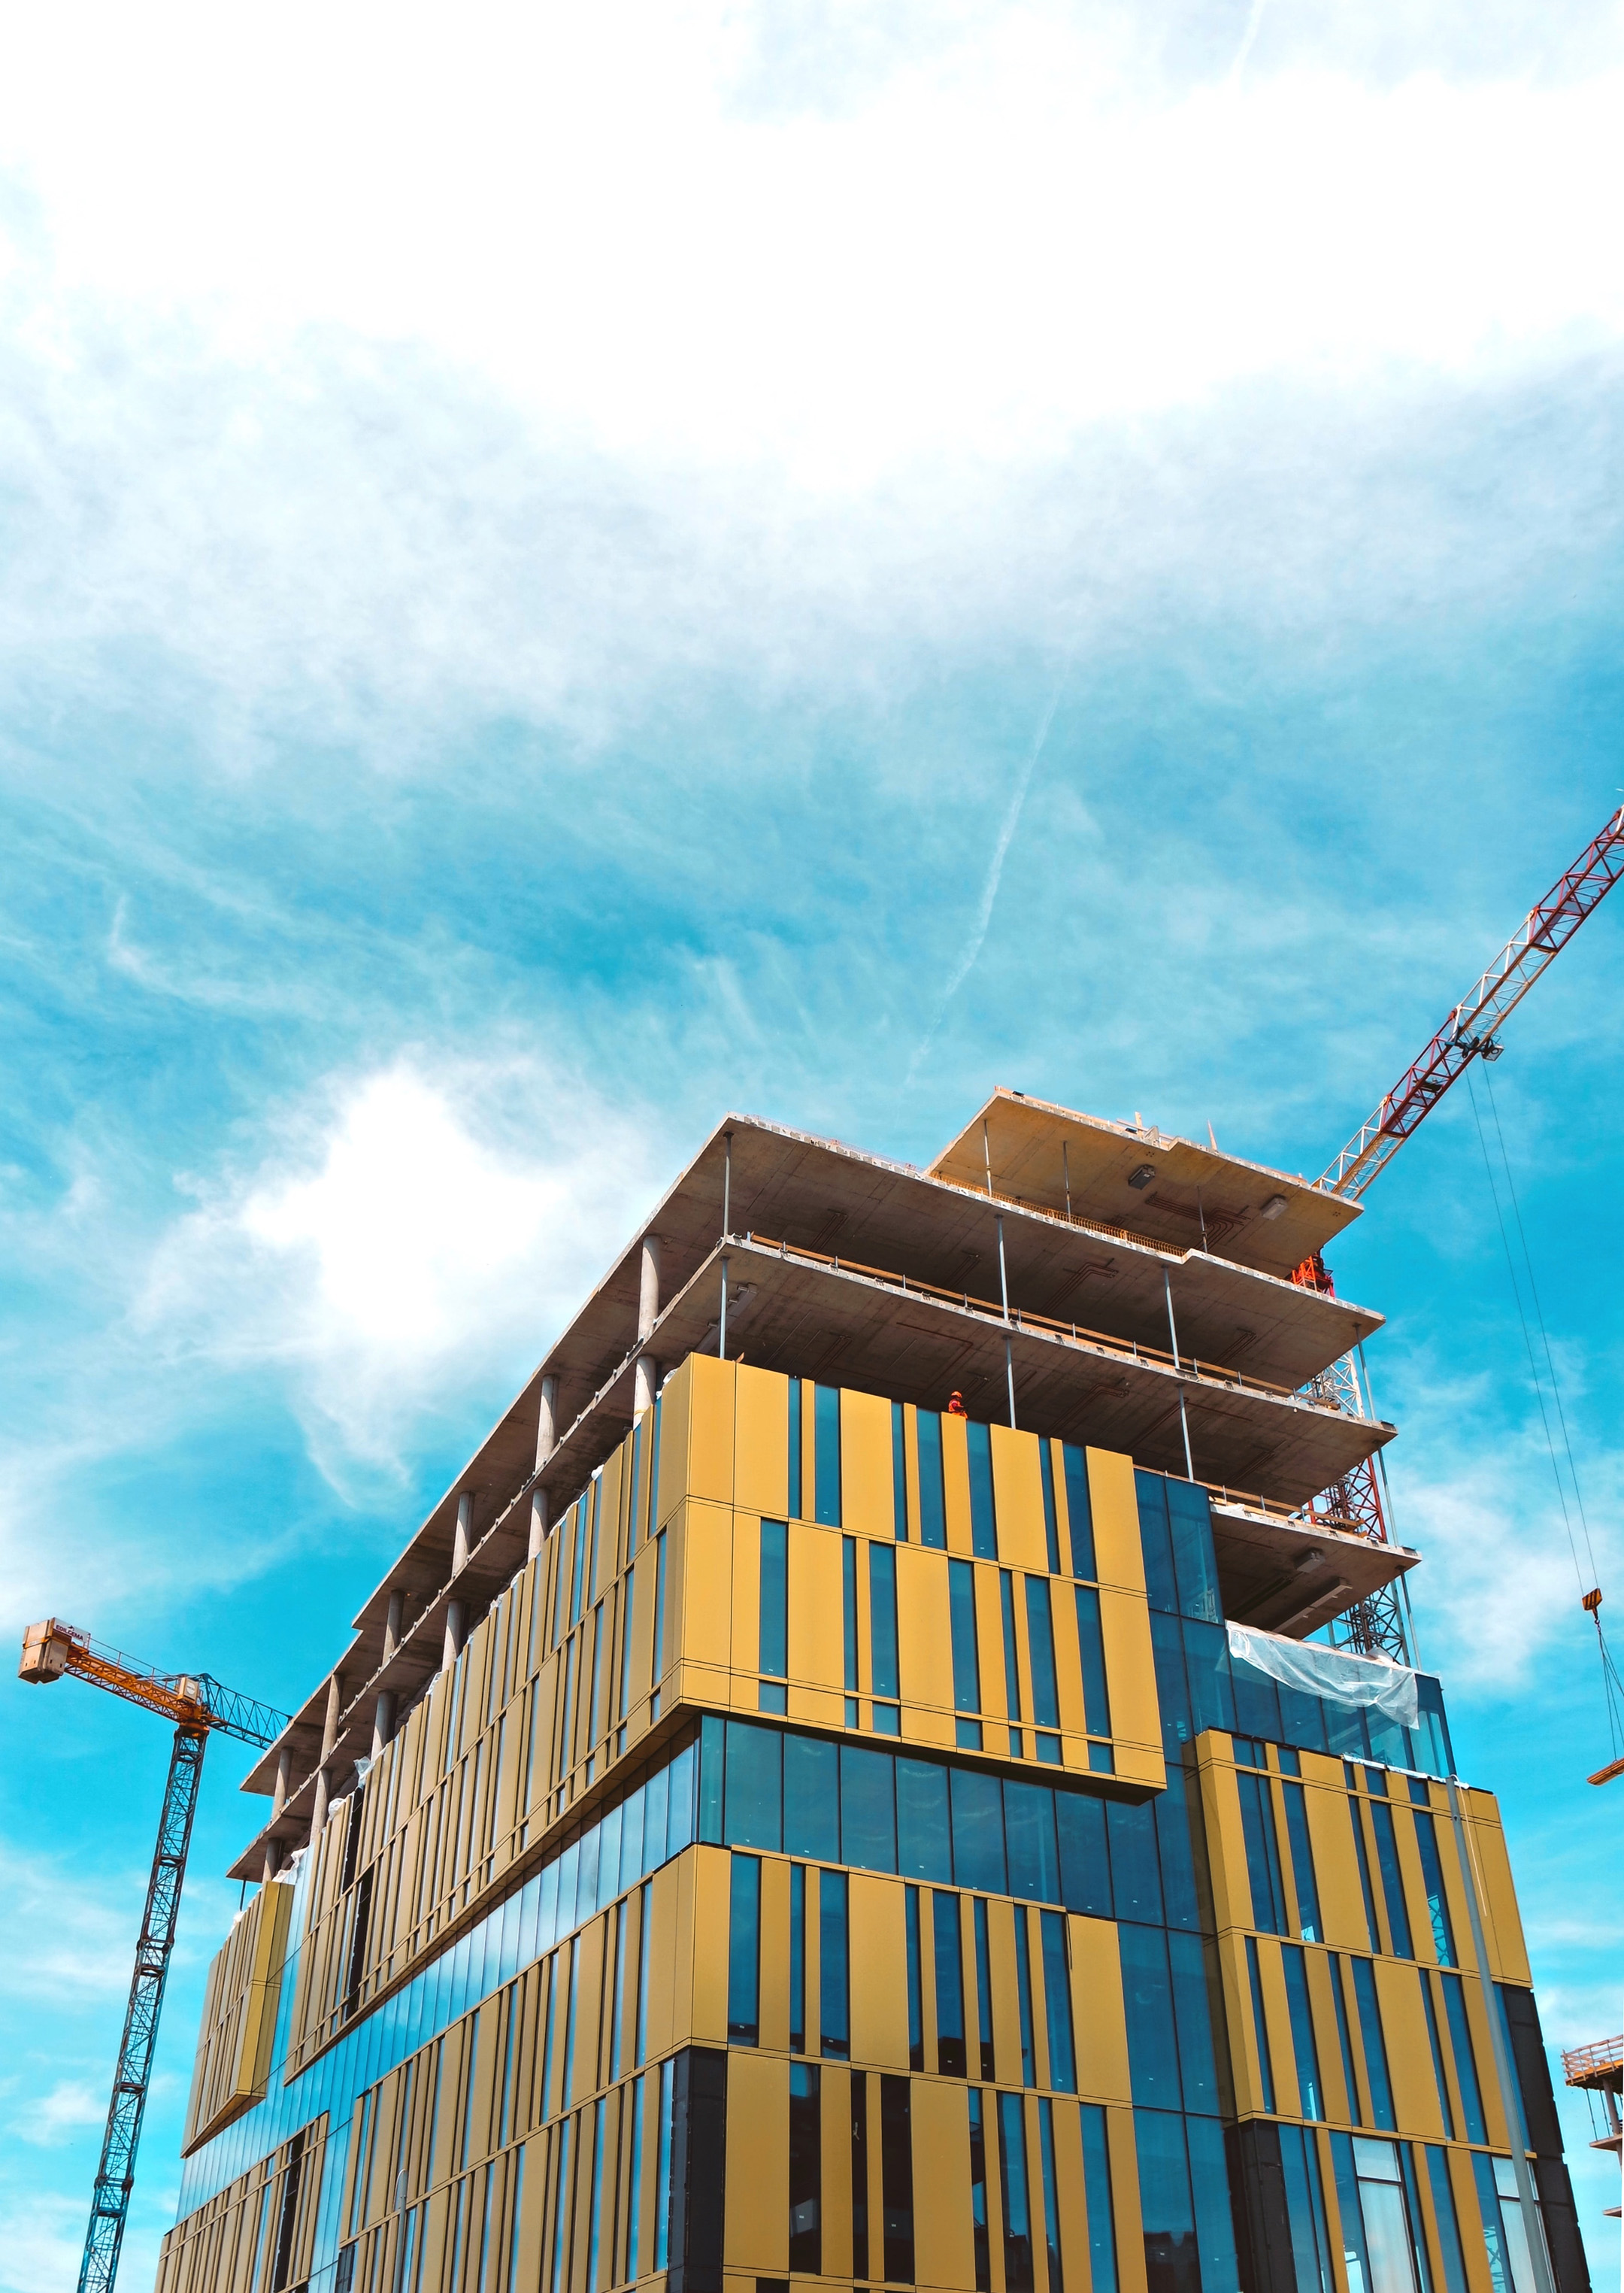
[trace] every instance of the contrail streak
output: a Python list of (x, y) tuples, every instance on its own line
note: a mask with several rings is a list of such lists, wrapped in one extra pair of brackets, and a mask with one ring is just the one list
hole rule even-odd
[(1012, 797), (995, 847), (971, 933), (947, 984), (933, 1019), (909, 1065), (904, 1087), (910, 1085), (941, 1025), (951, 1001), (977, 960), (988, 932), (1007, 852), (1019, 822), (1030, 786), (1070, 676), (1076, 644), (1069, 652)]

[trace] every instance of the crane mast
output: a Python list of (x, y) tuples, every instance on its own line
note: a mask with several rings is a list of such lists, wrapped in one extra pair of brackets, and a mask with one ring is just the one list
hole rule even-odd
[(77, 1677), (177, 1723), (78, 2280), (78, 2293), (112, 2293), (133, 2188), (134, 2168), (208, 1736), (215, 1730), (263, 1748), (287, 1726), (286, 1715), (224, 1687), (210, 1675), (164, 1673), (96, 1644), (80, 1629), (51, 1618), (27, 1630), (18, 1676), (42, 1686), (64, 1677)]
[[(1359, 1130), (1314, 1183), (1321, 1191), (1357, 1201), (1475, 1057), (1495, 1060), (1501, 1051), (1497, 1031), (1624, 872), (1624, 807), (1620, 808), (1539, 903)], [(1390, 1541), (1376, 1462), (1368, 1458), (1315, 1501), (1309, 1511), (1327, 1525), (1380, 1543)], [(1406, 1660), (1409, 1652), (1396, 1589), (1390, 1586), (1358, 1603), (1343, 1620), (1349, 1642), (1357, 1651)], [(1359, 1360), (1350, 1352), (1314, 1380), (1308, 1390), (1313, 1399), (1366, 1414)], [(1315, 1252), (1293, 1275), (1298, 1284), (1334, 1295), (1334, 1284), (1321, 1255)]]

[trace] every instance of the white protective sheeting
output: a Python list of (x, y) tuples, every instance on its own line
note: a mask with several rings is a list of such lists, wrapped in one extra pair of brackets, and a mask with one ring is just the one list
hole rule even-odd
[(1373, 1708), (1398, 1726), (1413, 1730), (1418, 1720), (1418, 1677), (1413, 1671), (1382, 1660), (1349, 1654), (1327, 1647), (1255, 1631), (1230, 1621), (1226, 1628), (1231, 1658), (1243, 1660), (1284, 1685), (1346, 1705)]

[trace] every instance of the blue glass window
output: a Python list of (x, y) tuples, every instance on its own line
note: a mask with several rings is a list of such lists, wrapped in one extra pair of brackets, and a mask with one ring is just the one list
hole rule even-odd
[(1450, 2101), (1437, 2016), (1431, 1984), (1425, 1970), (1417, 1969), (1421, 1993), (1442, 2125), (1447, 2139), (1456, 2139), (1453, 2109)]
[(1050, 2087), (1057, 2092), (1069, 2094), (1076, 2092), (1075, 2056), (1065, 1924), (1062, 1914), (1046, 1910), (1039, 1914), (1040, 1922)]
[(908, 1877), (950, 1883), (953, 1876), (947, 1769), (933, 1762), (900, 1758), (895, 1761), (899, 1860), (899, 1868)]
[(1215, 1970), (1200, 1934), (1172, 1930), (1167, 1936), (1184, 2107), (1186, 2113), (1216, 2114), (1223, 2105), (1215, 2031), (1222, 2027), (1221, 1988)]
[(803, 1502), (803, 1459), (804, 1406), (801, 1379), (791, 1377), (788, 1385), (788, 1510), (792, 1519), (805, 1519), (805, 1512)]
[(1238, 1771), (1237, 1778), (1252, 1903), (1252, 1924), (1257, 1930), (1279, 1935), (1287, 1932), (1283, 1887), (1268, 1778), (1246, 1771)]
[(793, 2063), (789, 2073), (789, 2222), (788, 2264), (791, 2270), (816, 2275), (821, 2273), (821, 2113), (820, 2070), (812, 2063)]
[(1125, 2005), (1132, 2092), (1135, 2105), (1175, 2111), (1182, 2108), (1178, 2047), (1165, 1933), (1159, 1929), (1125, 1924), (1118, 1930)]
[(1031, 1900), (1054, 1902), (1061, 1900), (1059, 1861), (1055, 1835), (1054, 1795), (1048, 1787), (1006, 1779), (1002, 1787), (1009, 1892)]
[(1304, 1787), (1288, 1780), (1282, 1784), (1293, 1878), (1297, 1898), (1299, 1935), (1304, 1941), (1324, 1941)]
[(1062, 1791), (1055, 1797), (1061, 1869), (1062, 1900), (1069, 1910), (1110, 1918), (1115, 1915), (1107, 1850), (1104, 1803), (1076, 1791)]
[(831, 1743), (793, 1733), (784, 1736), (784, 1851), (789, 1854), (828, 1862), (839, 1861), (838, 1747)]
[(922, 1410), (916, 1412), (916, 1438), (918, 1469), (921, 1543), (935, 1549), (946, 1548), (945, 1504), (941, 1419), (936, 1414)]
[(1111, 1731), (1099, 1594), (1092, 1586), (1078, 1586), (1075, 1597), (1084, 1697), (1086, 1730), (1091, 1736), (1108, 1737)]
[(1113, 1802), (1107, 1804), (1106, 1815), (1115, 1914), (1119, 1920), (1141, 1921), (1159, 1925), (1164, 1922), (1154, 1809), (1148, 1804), (1130, 1805)]
[[(631, 2121), (626, 2243), (627, 2265), (626, 2274), (634, 2280), (642, 2274), (646, 2266), (641, 2232), (641, 2204), (642, 2172), (645, 2078), (640, 2077), (633, 2083), (631, 2103)], [(412, 2282), (408, 2271), (404, 2281), (408, 2285)], [(514, 2254), (516, 2261), (518, 2239), (514, 2240)], [(514, 2222), (521, 2217), (515, 2205)]]
[(1413, 1818), (1425, 1886), (1434, 1955), (1440, 1966), (1454, 1966), (1457, 1963), (1452, 1930), (1434, 1820), (1430, 1812), (1417, 1809)]
[(846, 1743), (840, 1747), (840, 1790), (842, 1860), (854, 1867), (877, 1871), (896, 1871), (896, 1836), (892, 1756)]
[(1051, 1440), (1045, 1438), (1039, 1441), (1040, 1474), (1046, 1530), (1046, 1549), (1047, 1566), (1052, 1574), (1060, 1574), (1062, 1566)]
[(890, 2282), (911, 2283), (915, 2275), (910, 2081), (905, 2077), (881, 2077), (881, 2149), (884, 2266), (885, 2277)]
[(651, 1642), (652, 1678), (657, 1684), (663, 1677), (665, 1664), (664, 1630), (667, 1543), (665, 1532), (661, 1532), (657, 1541), (655, 1598)]
[(806, 1868), (802, 1863), (792, 1863), (789, 1875), (790, 1921), (789, 1979), (789, 2046), (792, 2053), (805, 2053), (805, 1893)]
[[(565, 2225), (568, 2208), (561, 2203), (557, 2206), (552, 2267), (552, 2293), (560, 2293), (563, 2269)], [(559, 2128), (556, 2185), (562, 2191), (568, 2187), (571, 2122), (567, 2119)], [(662, 2124), (662, 2144), (659, 2162), (665, 2172), (667, 2189), (669, 2168), (668, 2142)], [(663, 2265), (663, 2257), (657, 2257), (657, 2265)]]
[(990, 2081), (996, 2078), (990, 1973), (990, 1932), (987, 1900), (978, 1896), (973, 1900), (973, 1920), (975, 1957), (981, 2077)]
[(998, 1551), (990, 1433), (988, 1425), (972, 1420), (966, 1424), (973, 1554), (980, 1559), (997, 1560)]
[(1006, 1875), (1000, 1785), (998, 1777), (970, 1768), (955, 1768), (950, 1774), (955, 1881), (959, 1886), (1000, 1893), (1006, 1892)]
[[(1014, 1722), (1023, 1718), (1019, 1674), (1012, 1571), (999, 1570), (1000, 1607), (1003, 1628), (1006, 1702), (1006, 1715)], [(1018, 1754), (1019, 1745), (1011, 1746)]]
[(1179, 1608), (1184, 1616), (1211, 1623), (1219, 1623), (1222, 1618), (1208, 1497), (1206, 1488), (1190, 1481), (1169, 1478), (1165, 1483)]
[(1281, 1951), (1299, 2095), (1300, 2113), (1305, 2119), (1323, 2120), (1327, 2115), (1322, 2096), (1307, 1980), (1305, 1955), (1301, 1948), (1283, 1943)]
[(958, 1895), (938, 1889), (932, 1896), (934, 1980), (937, 2028), (937, 2068), (943, 2076), (964, 2077), (967, 2072), (964, 2003), (962, 1940)]
[(1025, 1586), (1033, 1712), (1032, 1715), (1038, 1727), (1056, 1729), (1060, 1726), (1049, 1585), (1043, 1577), (1030, 1576), (1025, 1578)]
[(956, 1709), (965, 1713), (978, 1713), (981, 1707), (974, 1568), (968, 1561), (955, 1560), (949, 1562), (951, 1644)]
[(1006, 2092), (998, 2096), (1000, 2180), (1004, 2228), (1005, 2282), (1007, 2293), (1034, 2293), (1034, 2267), (1029, 2196), (1023, 2106), (1020, 2095)]
[(778, 1851), (782, 1843), (781, 1737), (777, 1730), (729, 1721), (727, 1731), (724, 1821), (726, 1844)]
[(1462, 2109), (1466, 2123), (1466, 2138), (1471, 2143), (1484, 2143), (1488, 2139), (1463, 1987), (1459, 1976), (1448, 1974), (1441, 1976)]
[(1135, 2120), (1148, 2293), (1200, 2293), (1200, 2281), (1195, 2221), (1183, 2119), (1167, 2111), (1135, 2109)]
[(870, 1575), (871, 1685), (874, 1695), (893, 1698), (899, 1695), (899, 1686), (895, 1550), (878, 1543), (869, 1544)]
[(1103, 2105), (1084, 2104), (1081, 2110), (1085, 2194), (1090, 2255), (1090, 2273), (1093, 2293), (1118, 2293), (1115, 2229), (1106, 2113)]
[(1443, 2270), (1445, 2293), (1467, 2293), (1467, 2281), (1447, 2151), (1440, 2147), (1427, 2145), (1426, 2156)]
[(1357, 1797), (1350, 1795), (1346, 1803), (1352, 1825), (1370, 1950), (1380, 1954), (1382, 1944), (1378, 1921), (1363, 1827)]
[(1279, 2129), (1282, 2170), (1297, 2293), (1337, 2293), (1317, 2146), (1313, 2135), (1303, 2127), (1282, 2124)]
[(760, 1532), (759, 1672), (780, 1678), (787, 1676), (788, 1603), (787, 1551), (787, 1526), (783, 1522), (763, 1519)]
[(853, 2073), (850, 2081), (852, 2127), (851, 2153), (852, 2268), (854, 2277), (869, 2277), (869, 2207), (868, 2076), (860, 2071)]
[(815, 1454), (815, 1519), (820, 1525), (839, 1527), (842, 1520), (840, 1391), (837, 1388), (818, 1386), (814, 1387)]
[(1160, 1475), (1137, 1470), (1135, 1477), (1148, 1600), (1151, 1608), (1176, 1614), (1179, 1607), (1168, 1513), (1166, 1479)]
[(1030, 1915), (1024, 1905), (1016, 1905), (1014, 1915), (1018, 2017), (1021, 2042), (1022, 2084), (1029, 2088), (1036, 2086), (1036, 2052), (1029, 1924)]
[(1370, 1802), (1370, 1807), (1394, 1952), (1402, 1958), (1415, 1957), (1400, 1865), (1392, 1810), (1385, 1799)]
[(850, 2060), (850, 2046), (848, 1882), (844, 1873), (825, 1869), (820, 1872), (819, 1924), (820, 2052), (825, 2059)]
[(1063, 2285), (1056, 2161), (1053, 2128), (1053, 2104), (1046, 2097), (1038, 2103), (1039, 2136), (1044, 2200), (1045, 2239), (1048, 2293), (1063, 2293)]
[(1091, 1582), (1097, 1581), (1098, 1572), (1095, 1555), (1091, 1500), (1085, 1449), (1076, 1445), (1064, 1443), (1062, 1449), (1071, 1559), (1071, 1572), (1075, 1577)]
[(1373, 2115), (1378, 2127), (1387, 2131), (1397, 2130), (1383, 2031), (1372, 1961), (1356, 1957), (1351, 1962)]
[(1343, 1963), (1338, 1954), (1329, 1953), (1328, 1961), (1349, 2114), (1353, 2125), (1363, 2123), (1344, 1985)]
[(893, 1498), (893, 1533), (897, 1542), (908, 1541), (904, 1408), (901, 1403), (893, 1402), (891, 1406)]
[(1248, 1935), (1246, 1939), (1249, 1985), (1258, 2057), (1264, 2110), (1272, 2115), (1277, 2110), (1268, 2026), (1261, 1979), (1259, 1958), (1256, 1939)]
[[(656, 2176), (654, 2265), (656, 2271), (666, 2269), (668, 2262), (674, 2108), (675, 2058), (667, 2058), (660, 2066), (659, 2119)], [(561, 2192), (568, 2187), (566, 2177), (568, 2126), (562, 2129), (563, 2143), (555, 2185)], [(557, 2208), (558, 2236), (561, 2248), (568, 2208), (561, 2203)], [(555, 2281), (561, 2254), (555, 2253)]]

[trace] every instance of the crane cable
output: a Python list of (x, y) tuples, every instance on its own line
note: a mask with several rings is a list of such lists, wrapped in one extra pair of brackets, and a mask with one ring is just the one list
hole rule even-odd
[(1595, 1625), (1601, 1662), (1612, 1756), (1616, 1761), (1624, 1746), (1624, 1686), (1605, 1641), (1600, 1616), (1601, 1597), (1591, 1537), (1553, 1354), (1543, 1314), (1491, 1081), (1485, 1063), (1483, 1077), (1495, 1130), (1505, 1185), (1515, 1224), (1526, 1279), (1563, 1441), (1591, 1582), (1587, 1588), (1523, 1293), (1477, 1097), (1472, 1066), (1466, 1074), (1474, 1117), (1522, 1331), (1569, 1548), (1584, 1608)]

